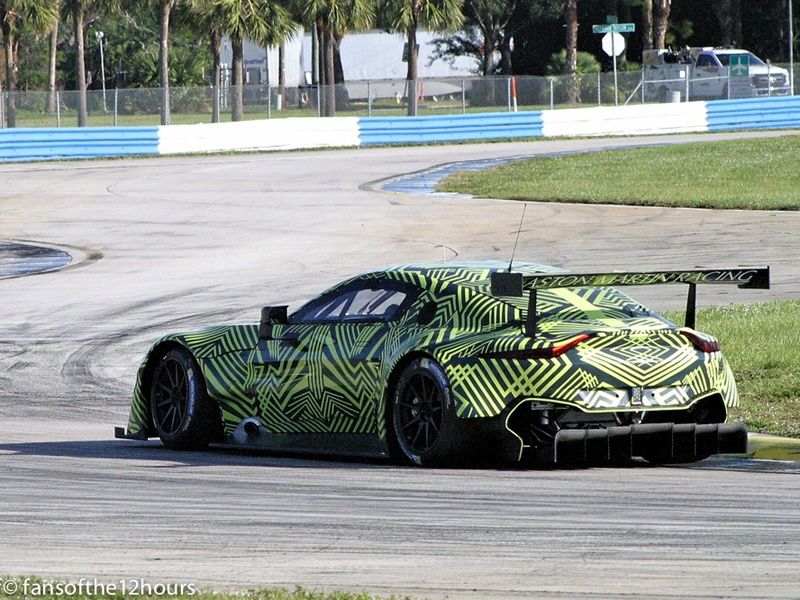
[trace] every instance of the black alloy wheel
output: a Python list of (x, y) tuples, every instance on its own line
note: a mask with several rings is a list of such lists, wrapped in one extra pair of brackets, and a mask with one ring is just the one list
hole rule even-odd
[(187, 349), (174, 349), (165, 353), (157, 363), (153, 372), (150, 399), (151, 416), (154, 427), (163, 444), (169, 448), (178, 450), (205, 449), (211, 441), (220, 440), (222, 429), (219, 408), (208, 396), (202, 374), (197, 363)]
[(186, 372), (182, 364), (175, 357), (170, 357), (161, 362), (158, 367), (154, 380), (153, 394), (154, 420), (160, 433), (171, 436), (179, 431), (188, 412), (189, 400), (189, 392)]
[(462, 463), (471, 456), (473, 450), (464, 430), (464, 426), (456, 416), (449, 383), (442, 367), (430, 358), (419, 358), (410, 362), (400, 374), (393, 389), (390, 406), (389, 425), (390, 436), (389, 445), (393, 454), (407, 464), (434, 466)]
[(398, 432), (404, 439), (409, 449), (415, 454), (424, 454), (436, 443), (442, 430), (443, 414), (443, 395), (436, 381), (428, 372), (418, 372), (411, 377), (403, 390), (402, 395), (398, 402), (397, 417)]

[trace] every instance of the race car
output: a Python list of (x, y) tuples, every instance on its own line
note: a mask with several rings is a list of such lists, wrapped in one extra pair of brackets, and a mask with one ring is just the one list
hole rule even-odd
[[(393, 458), (415, 465), (470, 465), (489, 460), (562, 465), (628, 462), (637, 456), (653, 463), (691, 462), (719, 453), (740, 453), (746, 450), (747, 432), (743, 424), (725, 424), (728, 409), (738, 404), (736, 383), (716, 339), (694, 329), (697, 285), (723, 284), (762, 289), (769, 288), (769, 268), (695, 269), (674, 271), (574, 273), (536, 263), (449, 262), (436, 264), (412, 264), (361, 274), (336, 285), (289, 314), (286, 306), (265, 306), (259, 323), (219, 326), (161, 337), (149, 350), (138, 372), (128, 426), (114, 430), (119, 438), (143, 439), (158, 436), (168, 449), (203, 449), (211, 444), (278, 451)], [(616, 288), (658, 284), (689, 285), (685, 326), (678, 326), (640, 304)]]

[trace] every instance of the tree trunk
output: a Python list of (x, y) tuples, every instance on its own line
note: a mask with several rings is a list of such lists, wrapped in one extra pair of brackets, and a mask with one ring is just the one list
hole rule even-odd
[(243, 86), (244, 72), (243, 41), (239, 38), (231, 38), (233, 59), (232, 57), (232, 121), (241, 121), (243, 118)]
[(644, 0), (642, 10), (642, 15), (641, 26), (643, 37), (643, 50), (648, 50), (653, 49), (653, 0)]
[(667, 46), (665, 40), (668, 27), (671, 4), (671, 0), (654, 0), (655, 4), (654, 15), (654, 44), (656, 49), (663, 49)]
[(578, 19), (577, 0), (564, 0), (565, 6), (566, 34), (566, 68), (567, 72), (570, 76), (567, 93), (567, 102), (573, 104), (578, 103), (577, 55)]
[(407, 107), (407, 112), (408, 116), (417, 116), (417, 97), (418, 93), (417, 86), (417, 68), (418, 56), (416, 38), (418, 15), (414, 15), (414, 22), (409, 28), (407, 36), (408, 48), (407, 87), (407, 96), (408, 100)]
[(512, 37), (508, 34), (504, 34), (501, 46), (501, 67), (500, 69), (502, 74), (508, 76), (512, 76), (513, 74), (512, 54), (511, 47), (511, 41)]
[(50, 34), (49, 63), (48, 92), (46, 110), (49, 113), (54, 113), (56, 110), (57, 95), (56, 97), (57, 57), (58, 29), (58, 23), (56, 23), (53, 28)]
[(732, 31), (731, 33), (732, 41), (737, 47), (741, 45), (743, 41), (742, 22), (741, 0), (731, 0), (731, 9)]
[(215, 29), (211, 31), (211, 39), (210, 43), (213, 63), (213, 77), (212, 84), (214, 97), (212, 103), (212, 123), (216, 123), (220, 122), (220, 114), (221, 84), (222, 80), (221, 73), (221, 47), (222, 37), (219, 30)]
[(85, 62), (84, 33), (84, 5), (83, 0), (76, 0), (74, 5), (73, 20), (73, 32), (76, 44), (75, 69), (76, 78), (78, 85), (77, 118), (77, 123), (78, 127), (85, 127), (87, 123), (88, 112), (87, 107), (86, 75)]
[(324, 58), (325, 86), (325, 107), (324, 116), (335, 116), (336, 109), (335, 102), (335, 96), (336, 88), (335, 83), (334, 60), (334, 49), (335, 41), (333, 35), (326, 26), (324, 34), (324, 48), (325, 54)]
[(170, 104), (169, 81), (169, 38), (170, 16), (174, 0), (162, 0), (161, 7), (161, 17), (159, 61), (161, 96), (161, 125), (170, 125)]
[(278, 48), (278, 96), (280, 99), (280, 104), (279, 109), (283, 109), (285, 105), (286, 101), (285, 78), (285, 43), (282, 42)]
[(12, 18), (8, 18), (2, 20), (2, 31), (6, 66), (6, 121), (7, 127), (12, 128), (16, 126), (16, 104), (15, 100), (17, 68), (14, 59), (15, 55), (14, 48), (14, 33), (13, 28), (14, 22)]
[(319, 57), (320, 53), (319, 46), (319, 38), (317, 24), (315, 21), (312, 27), (312, 69), (311, 76), (312, 74), (311, 83), (313, 85), (319, 85), (320, 81)]
[(732, 25), (731, 0), (717, 0), (717, 16), (720, 27), (720, 45), (723, 47), (727, 47), (731, 46), (732, 36)]
[(481, 33), (483, 38), (482, 59), (481, 71), (483, 76), (485, 77), (491, 74), (493, 65), (492, 61), (494, 46), (493, 31), (489, 30), (486, 28), (481, 28)]

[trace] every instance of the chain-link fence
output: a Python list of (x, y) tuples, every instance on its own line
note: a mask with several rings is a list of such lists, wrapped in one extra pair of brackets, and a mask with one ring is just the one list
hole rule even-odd
[[(183, 124), (231, 121), (234, 114), (244, 119), (266, 119), (290, 117), (359, 116), (385, 116), (463, 114), (472, 112), (515, 111), (684, 101), (732, 97), (727, 78), (686, 79), (686, 75), (670, 79), (657, 79), (648, 76), (646, 70), (618, 72), (616, 86), (613, 73), (603, 72), (547, 77), (517, 76), (427, 79), (410, 82), (403, 80), (355, 81), (333, 86), (280, 87), (263, 85), (244, 85), (240, 97), (232, 87), (169, 88), (170, 124)], [(76, 126), (80, 96), (77, 91), (39, 92), (0, 92), (0, 127), (63, 127)], [(121, 126), (156, 125), (161, 122), (162, 90), (157, 88), (91, 90), (86, 93), (87, 126)], [(788, 81), (784, 81), (777, 72), (757, 81), (753, 78), (752, 95), (784, 95), (791, 92)], [(800, 68), (795, 66), (795, 80), (800, 86)]]

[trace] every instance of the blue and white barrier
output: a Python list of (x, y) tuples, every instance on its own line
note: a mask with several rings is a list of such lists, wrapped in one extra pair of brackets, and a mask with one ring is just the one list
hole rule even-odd
[(282, 118), (278, 119), (211, 124), (177, 125), (158, 127), (158, 155), (234, 151), (269, 151), (332, 147), (353, 147), (359, 145), (359, 120), (356, 116), (326, 119), (302, 118)]
[(757, 129), (777, 129), (796, 128), (800, 127), (800, 95), (778, 98), (769, 98), (738, 100), (713, 101), (707, 103), (707, 116), (708, 130), (713, 132), (722, 131)]
[(93, 127), (91, 128), (46, 128), (8, 129), (0, 130), (0, 162), (107, 157), (158, 155), (159, 127)]
[(542, 111), (478, 113), (462, 115), (410, 117), (339, 117), (330, 119), (308, 118), (288, 118), (230, 123), (141, 127), (35, 129), (0, 129), (0, 161), (39, 160), (243, 151), (262, 151), (376, 145), (545, 137), (614, 136), (766, 129), (800, 128), (800, 96), (787, 97), (611, 107), (599, 107)]
[(422, 143), (514, 138), (541, 137), (543, 124), (542, 111), (512, 113), (508, 112), (415, 117), (379, 117), (359, 118), (360, 145), (372, 145), (406, 143)]

